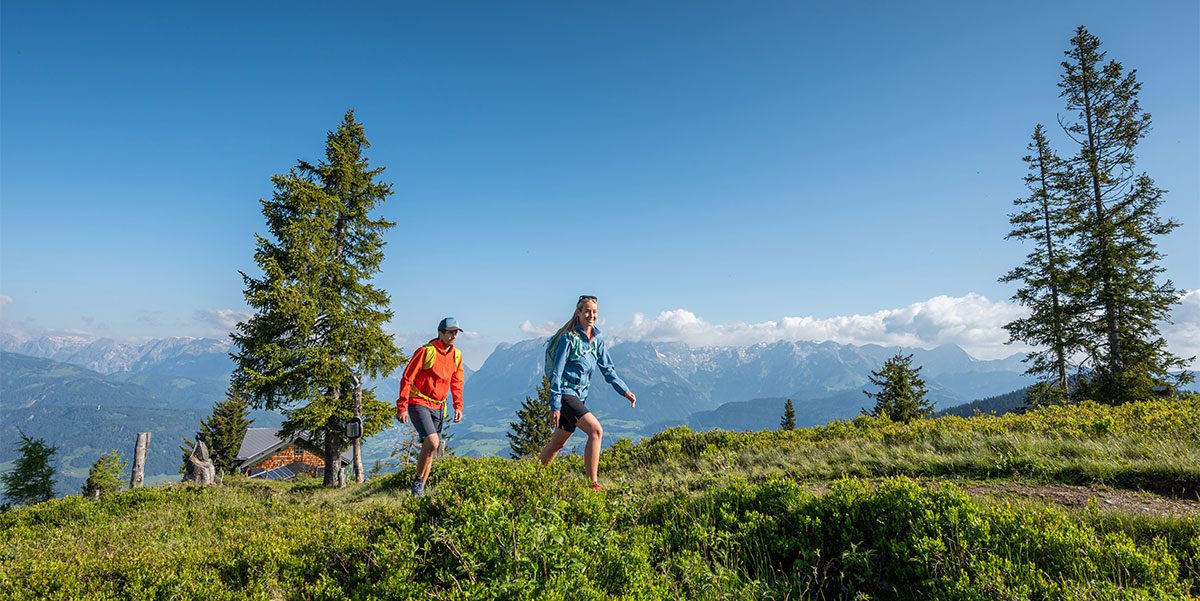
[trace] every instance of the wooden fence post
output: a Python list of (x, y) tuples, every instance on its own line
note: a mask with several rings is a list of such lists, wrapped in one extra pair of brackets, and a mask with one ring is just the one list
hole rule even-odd
[(151, 434), (150, 432), (139, 432), (136, 443), (130, 484), (130, 488), (142, 487), (144, 480), (145, 459)]

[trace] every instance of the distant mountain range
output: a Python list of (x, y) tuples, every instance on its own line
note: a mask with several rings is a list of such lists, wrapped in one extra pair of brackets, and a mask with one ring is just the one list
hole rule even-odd
[(149, 370), (158, 370), (205, 378), (228, 377), (230, 370), (228, 355), (230, 345), (228, 341), (203, 338), (181, 337), (154, 339), (141, 344), (121, 343), (108, 338), (95, 339), (79, 336), (46, 336), (34, 339), (22, 339), (6, 333), (0, 333), (0, 351), (22, 354), (80, 366), (105, 375), (121, 372), (139, 373)]
[[(6, 333), (0, 333), (0, 351), (47, 359), (77, 366), (105, 375), (110, 380), (139, 384), (174, 402), (212, 406), (214, 395), (223, 395), (234, 367), (229, 355), (231, 344), (228, 340), (185, 337), (154, 339), (141, 344), (120, 343), (108, 338), (95, 339), (78, 336), (49, 336), (32, 339), (22, 339)], [(399, 390), (399, 379), (392, 377), (371, 382), (380, 398), (395, 398)], [(464, 365), (465, 377), (469, 380), (474, 371)]]
[[(94, 459), (114, 448), (130, 459), (136, 432), (149, 431), (152, 436), (146, 476), (176, 479), (181, 457), (178, 447), (183, 437), (193, 438), (201, 419), (210, 415), (212, 405), (225, 397), (233, 367), (227, 341), (198, 338), (165, 338), (134, 344), (75, 336), (63, 336), (23, 339), (0, 332), (0, 465), (16, 458), (17, 429), (59, 447), (59, 494), (77, 493)], [(402, 437), (397, 427), (367, 441), (364, 454), (368, 461), (386, 458), (394, 443)], [(375, 388), (379, 398), (389, 400), (397, 397), (399, 384), (395, 377), (367, 383)], [(278, 426), (283, 418), (278, 412), (252, 411), (256, 427)]]
[(7, 409), (23, 409), (48, 406), (79, 406), (116, 405), (136, 407), (163, 407), (164, 403), (158, 400), (152, 392), (136, 384), (108, 380), (100, 373), (81, 367), (46, 359), (0, 351), (0, 407)]
[[(672, 425), (688, 425), (694, 428), (757, 429), (777, 426), (785, 399), (793, 399), (799, 425), (813, 425), (858, 414), (871, 400), (860, 392), (869, 384), (868, 376), (897, 352), (911, 353), (927, 383), (930, 397), (940, 409), (1022, 388), (1030, 383), (1020, 354), (994, 361), (977, 360), (955, 345), (945, 345), (930, 350), (844, 345), (831, 342), (777, 342), (734, 347), (691, 347), (682, 343), (614, 340), (609, 349), (619, 375), (639, 397), (634, 410), (603, 381), (594, 382), (587, 406), (605, 420), (607, 439), (647, 435)], [(471, 424), (455, 438), (462, 449), (483, 454), (504, 452), (503, 439), (496, 440), (496, 433), (505, 431), (524, 397), (532, 396), (542, 377), (545, 338), (499, 345), (468, 383), (464, 392)]]
[[(825, 342), (776, 342), (737, 347), (690, 347), (681, 343), (615, 341), (609, 348), (619, 374), (639, 395), (639, 404), (668, 406), (672, 413), (685, 415), (715, 408), (723, 403), (769, 397), (784, 397), (800, 400), (822, 399), (850, 390), (861, 390), (868, 382), (868, 375), (901, 350), (874, 345), (856, 346)], [(1004, 360), (986, 361), (975, 359), (955, 345), (945, 345), (929, 350), (904, 348), (929, 384), (931, 396), (939, 405), (948, 406), (1013, 390), (1025, 384), (1024, 367), (1018, 354)], [(533, 391), (542, 378), (545, 338), (499, 345), (468, 384), (463, 396), (483, 407), (507, 412)], [(610, 387), (593, 385), (595, 409), (624, 407), (628, 403), (614, 394), (602, 394)]]
[(174, 474), (182, 461), (178, 447), (183, 436), (193, 437), (200, 420), (208, 414), (207, 409), (168, 401), (141, 385), (112, 379), (92, 370), (52, 360), (0, 351), (0, 464), (17, 458), (18, 430), (33, 438), (40, 438), (57, 447), (57, 493), (65, 494), (78, 492), (92, 463), (113, 448), (129, 459), (137, 432), (151, 432), (146, 471), (148, 476)]
[[(696, 428), (756, 429), (778, 426), (784, 400), (792, 398), (801, 427), (857, 415), (871, 400), (861, 394), (870, 374), (901, 349), (873, 345), (857, 346), (825, 342), (777, 342), (734, 347), (691, 347), (682, 343), (611, 340), (610, 351), (619, 374), (639, 396), (634, 410), (604, 382), (595, 382), (587, 405), (604, 420), (609, 444), (622, 436), (636, 438), (675, 424)], [(0, 385), (0, 409), (7, 411), (53, 406), (78, 408), (91, 405), (185, 411), (191, 416), (181, 432), (164, 434), (175, 447), (179, 436), (190, 436), (215, 402), (223, 398), (233, 366), (227, 341), (193, 338), (167, 338), (136, 344), (78, 337), (46, 337), (27, 341), (0, 333), (0, 350), (6, 351)], [(474, 455), (506, 453), (505, 432), (524, 398), (533, 395), (542, 377), (545, 338), (498, 345), (477, 372), (469, 372), (464, 393), (467, 404), (464, 423), (452, 426), (453, 443), (460, 453)], [(977, 360), (955, 345), (946, 345), (932, 349), (906, 349), (928, 383), (931, 398), (940, 409), (1013, 391), (1029, 384), (1020, 355), (993, 361)], [(384, 457), (402, 433), (398, 426), (366, 442), (367, 459)], [(371, 382), (379, 399), (392, 400), (399, 392), (396, 376)], [(258, 425), (277, 425), (280, 415), (257, 411)], [(37, 366), (27, 364), (30, 357), (56, 362)], [(58, 419), (43, 411), (43, 419)], [(6, 434), (3, 446), (12, 446)]]
[[(115, 448), (130, 460), (137, 432), (152, 432), (146, 467), (147, 478), (176, 478), (181, 460), (181, 438), (193, 438), (201, 420), (210, 414), (212, 405), (225, 397), (233, 364), (228, 356), (228, 343), (213, 339), (175, 338), (152, 340), (140, 345), (72, 336), (24, 340), (0, 333), (0, 464), (16, 458), (17, 429), (58, 447), (58, 494), (77, 493), (95, 459)], [(252, 413), (256, 426), (275, 426), (282, 420), (278, 413), (258, 411)]]

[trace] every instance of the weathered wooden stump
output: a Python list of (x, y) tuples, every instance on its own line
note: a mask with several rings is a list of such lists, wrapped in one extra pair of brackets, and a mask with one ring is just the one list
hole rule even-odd
[(140, 432), (137, 437), (135, 448), (133, 465), (131, 472), (130, 489), (142, 486), (144, 481), (144, 474), (145, 460), (151, 435), (151, 432)]
[(183, 478), (183, 482), (190, 482), (201, 485), (209, 485), (214, 484), (216, 480), (215, 467), (209, 455), (208, 449), (203, 441), (197, 441), (195, 446), (188, 458), (185, 474)]

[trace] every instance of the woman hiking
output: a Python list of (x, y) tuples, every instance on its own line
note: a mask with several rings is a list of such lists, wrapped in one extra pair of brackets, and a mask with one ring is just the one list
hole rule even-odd
[(549, 379), (550, 407), (550, 422), (555, 429), (550, 440), (540, 453), (539, 459), (543, 465), (550, 465), (577, 427), (583, 430), (588, 437), (584, 453), (585, 475), (591, 480), (593, 490), (603, 490), (597, 476), (603, 432), (601, 424), (585, 405), (593, 372), (598, 369), (608, 383), (620, 394), (629, 400), (632, 408), (636, 405), (636, 397), (616, 374), (604, 340), (595, 324), (598, 314), (598, 304), (596, 296), (584, 295), (579, 297), (573, 317), (547, 341), (546, 373)]

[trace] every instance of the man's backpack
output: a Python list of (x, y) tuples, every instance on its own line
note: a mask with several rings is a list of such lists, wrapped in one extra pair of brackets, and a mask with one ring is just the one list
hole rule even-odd
[[(429, 369), (434, 365), (438, 351), (432, 344), (426, 344), (421, 348), (424, 352), (422, 368)], [(461, 368), (462, 362), (462, 353), (457, 347), (453, 347), (453, 354), (456, 370)]]
[[(438, 352), (433, 344), (430, 343), (423, 346), (422, 368), (427, 369), (431, 369), (435, 363)], [(456, 370), (461, 369), (462, 363), (462, 356), (461, 352), (457, 347), (453, 347), (453, 356)], [(448, 416), (448, 409), (445, 400), (441, 400), (443, 417), (444, 418)], [(414, 388), (414, 393), (433, 402), (438, 402), (437, 400), (427, 397), (422, 393)], [(412, 360), (416, 360), (415, 353)]]

